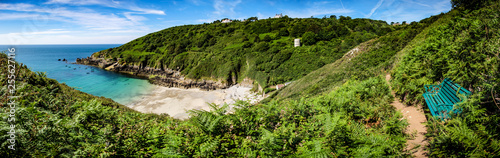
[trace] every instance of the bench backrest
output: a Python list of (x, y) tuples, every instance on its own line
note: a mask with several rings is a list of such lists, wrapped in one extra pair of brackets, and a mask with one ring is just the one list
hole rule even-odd
[(461, 102), (462, 100), (459, 96), (459, 94), (467, 96), (471, 94), (471, 92), (457, 84), (453, 83), (449, 78), (445, 78), (441, 84), (441, 87), (437, 94), (441, 99), (444, 103), (449, 104), (454, 104), (458, 102)]

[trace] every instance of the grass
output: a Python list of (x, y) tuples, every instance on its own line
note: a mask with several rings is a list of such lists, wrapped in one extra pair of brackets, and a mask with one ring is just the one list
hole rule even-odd
[(298, 98), (302, 96), (313, 95), (317, 95), (331, 90), (335, 87), (342, 85), (349, 77), (343, 69), (353, 64), (350, 60), (354, 57), (370, 48), (368, 47), (376, 40), (371, 40), (361, 44), (357, 47), (360, 51), (353, 54), (355, 56), (345, 56), (331, 64), (328, 64), (312, 72), (296, 81), (290, 85), (287, 86), (277, 94), (277, 98)]
[(245, 44), (243, 43), (239, 43), (235, 44), (232, 44), (225, 47), (224, 50), (236, 48), (240, 48)]

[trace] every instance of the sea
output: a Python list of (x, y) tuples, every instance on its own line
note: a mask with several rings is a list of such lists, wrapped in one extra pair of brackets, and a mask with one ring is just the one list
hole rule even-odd
[[(146, 79), (136, 78), (132, 76), (104, 70), (97, 67), (75, 64), (77, 58), (85, 58), (96, 52), (106, 49), (121, 46), (118, 44), (100, 44), (98, 45), (20, 45), (14, 46), (0, 45), (0, 51), (4, 51), (10, 48), (15, 48), (15, 58), (16, 62), (25, 64), (31, 71), (45, 72), (48, 78), (56, 79), (58, 82), (63, 83), (78, 90), (97, 96), (101, 96), (112, 99), (117, 102), (124, 105), (129, 105), (141, 99), (141, 97), (148, 95), (152, 92), (155, 86), (149, 83)], [(62, 61), (65, 58), (67, 62)]]

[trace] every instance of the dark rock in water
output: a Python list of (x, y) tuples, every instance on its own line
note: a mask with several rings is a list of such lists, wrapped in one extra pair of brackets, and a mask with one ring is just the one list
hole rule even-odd
[(88, 74), (89, 74), (89, 72), (85, 73)]
[(61, 59), (58, 59), (58, 61), (61, 61)]
[(73, 69), (76, 70), (76, 68)]
[(65, 67), (68, 67), (66, 64)]

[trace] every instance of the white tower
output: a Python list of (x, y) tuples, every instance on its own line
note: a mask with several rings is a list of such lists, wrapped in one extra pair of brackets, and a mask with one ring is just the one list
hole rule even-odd
[(300, 45), (300, 39), (295, 39), (294, 42), (294, 47), (299, 47)]

